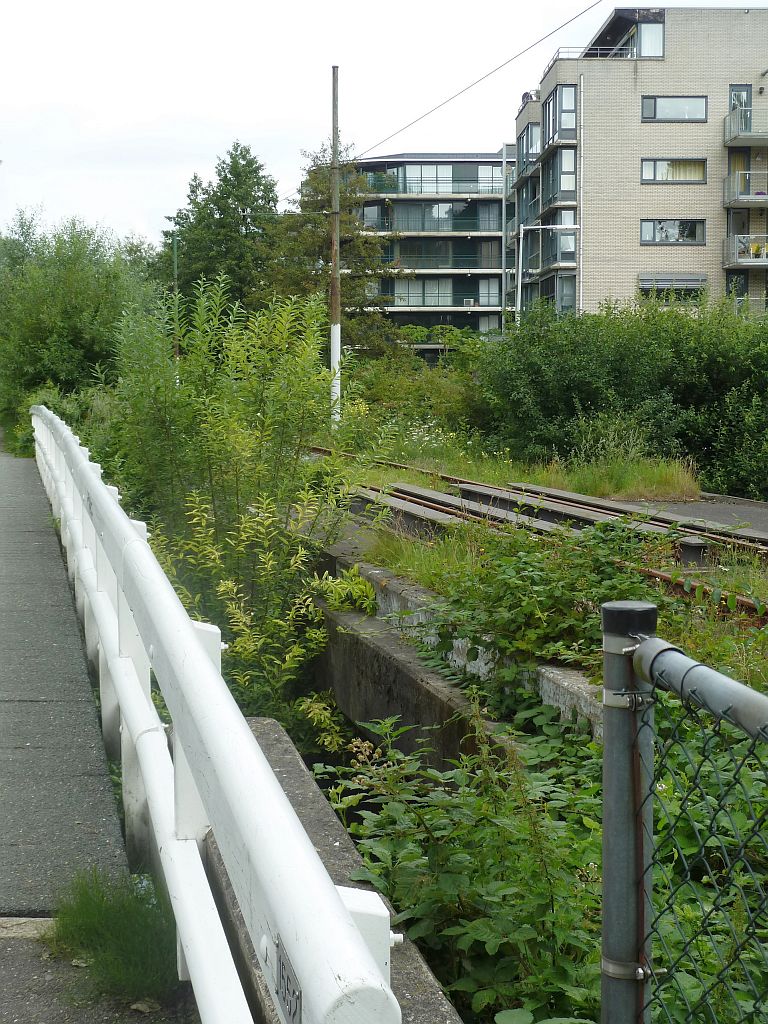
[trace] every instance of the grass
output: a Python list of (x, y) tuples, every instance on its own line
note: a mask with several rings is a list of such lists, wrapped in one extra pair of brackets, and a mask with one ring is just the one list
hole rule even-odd
[(46, 939), (54, 955), (77, 958), (87, 964), (89, 980), (95, 993), (128, 1003), (141, 999), (152, 999), (166, 1005), (173, 1003), (179, 986), (176, 970), (176, 932), (172, 913), (166, 901), (157, 895), (150, 880), (143, 875), (118, 880), (110, 879), (95, 870), (76, 876), (68, 893), (58, 903), (52, 929)]
[(458, 574), (464, 574), (474, 567), (482, 556), (484, 531), (480, 526), (460, 526), (429, 540), (415, 540), (407, 536), (385, 530), (379, 531), (374, 546), (365, 553), (366, 561), (387, 567), (393, 572), (441, 595), (447, 596), (450, 590), (449, 581)]
[(388, 460), (406, 463), (418, 468), (414, 470), (398, 470), (383, 466), (374, 467), (368, 475), (369, 482), (381, 486), (396, 482), (409, 483), (440, 490), (451, 489), (441, 478), (440, 474), (465, 478), (495, 486), (506, 486), (513, 482), (549, 487), (618, 500), (682, 500), (699, 498), (701, 488), (687, 460), (667, 460), (638, 457), (633, 458), (607, 457), (590, 460), (566, 461), (555, 459), (547, 464), (528, 464), (484, 453), (470, 454), (447, 447), (440, 449), (436, 446), (419, 450), (404, 448), (388, 452)]

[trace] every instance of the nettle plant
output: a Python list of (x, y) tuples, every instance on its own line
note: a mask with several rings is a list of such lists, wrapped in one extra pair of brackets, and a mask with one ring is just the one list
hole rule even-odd
[[(406, 754), (397, 749), (396, 740), (406, 730), (393, 719), (365, 724), (378, 743), (357, 739), (351, 746), (351, 765), (316, 769), (331, 782), (330, 799), (356, 840), (367, 865), (359, 875), (385, 894), (399, 911), (396, 919), (421, 946), (434, 970), (466, 1021), (506, 1024), (595, 1019), (599, 985), (599, 895), (597, 865), (600, 835), (583, 826), (581, 816), (595, 811), (594, 787), (585, 784), (574, 802), (565, 783), (568, 771), (547, 763), (552, 751), (535, 746), (525, 751), (526, 763), (511, 745), (504, 751), (488, 741), (478, 717), (474, 733), (475, 754), (463, 755), (447, 772), (431, 768), (420, 754)], [(561, 810), (570, 804), (577, 812), (578, 827)], [(589, 757), (580, 738), (582, 764)]]

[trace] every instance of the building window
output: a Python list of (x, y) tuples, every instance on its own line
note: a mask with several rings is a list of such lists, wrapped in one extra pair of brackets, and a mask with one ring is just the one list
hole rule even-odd
[(518, 137), (517, 170), (518, 175), (524, 174), (538, 159), (541, 149), (541, 126), (537, 123), (531, 123), (526, 126)]
[(706, 160), (702, 158), (688, 159), (673, 158), (669, 159), (641, 159), (641, 183), (706, 183)]
[(638, 288), (640, 295), (644, 298), (651, 298), (657, 300), (694, 301), (699, 301), (706, 288), (708, 282), (705, 274), (672, 274), (661, 272), (657, 274), (640, 275), (638, 279)]
[(499, 317), (495, 314), (488, 314), (486, 315), (480, 315), (478, 319), (478, 329), (480, 333), (487, 333), (499, 330)]
[[(537, 233), (541, 234), (541, 262), (544, 267), (557, 263), (576, 263), (576, 231), (557, 230), (543, 230)], [(565, 227), (576, 224), (575, 209), (562, 209), (557, 211), (547, 226), (554, 225)]]
[(487, 279), (480, 278), (478, 282), (478, 297), (479, 305), (484, 306), (496, 306), (500, 305), (500, 282), (498, 277)]
[(664, 25), (657, 23), (642, 23), (638, 25), (638, 38), (639, 36), (638, 56), (642, 58), (657, 57), (664, 57)]
[(394, 306), (451, 306), (453, 302), (451, 278), (433, 278), (426, 280), (409, 277), (397, 277), (394, 282)]
[(556, 307), (559, 312), (568, 312), (573, 310), (576, 305), (576, 275), (558, 275), (557, 282), (557, 305)]
[(669, 244), (686, 245), (705, 245), (705, 221), (689, 219), (658, 219), (654, 220), (640, 220), (640, 238), (641, 244), (665, 245)]
[(726, 271), (726, 296), (741, 299), (748, 295), (749, 290), (748, 285), (748, 273), (741, 271)]
[(643, 96), (641, 103), (641, 116), (643, 121), (674, 122), (683, 122), (687, 121), (702, 122), (707, 121), (707, 96)]
[(576, 87), (572, 85), (561, 85), (556, 87), (545, 101), (542, 107), (543, 147), (562, 140), (571, 140), (576, 138)]

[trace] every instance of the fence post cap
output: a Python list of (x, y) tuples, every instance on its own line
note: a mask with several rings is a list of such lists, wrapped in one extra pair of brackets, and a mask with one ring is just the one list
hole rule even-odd
[(601, 615), (603, 632), (612, 635), (626, 637), (640, 635), (651, 635), (655, 633), (657, 621), (657, 606), (651, 602), (620, 600), (603, 603), (601, 607)]

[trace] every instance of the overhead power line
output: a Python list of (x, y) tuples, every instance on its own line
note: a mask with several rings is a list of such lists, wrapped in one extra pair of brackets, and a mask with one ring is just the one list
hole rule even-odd
[(356, 154), (353, 160), (359, 159), (421, 121), (483, 82), (570, 24), (600, 4), (603, 0), (597, 0), (587, 7), (514, 55), (504, 62), (480, 77), (397, 130), (360, 153)]
[[(595, 0), (591, 4), (524, 48), (496, 67), (491, 70), (398, 129), (361, 152), (354, 155), (349, 162), (354, 162), (444, 107), (503, 69), (599, 5), (603, 0)], [(284, 202), (298, 194), (299, 190), (295, 188), (292, 192), (281, 198), (278, 202)]]

